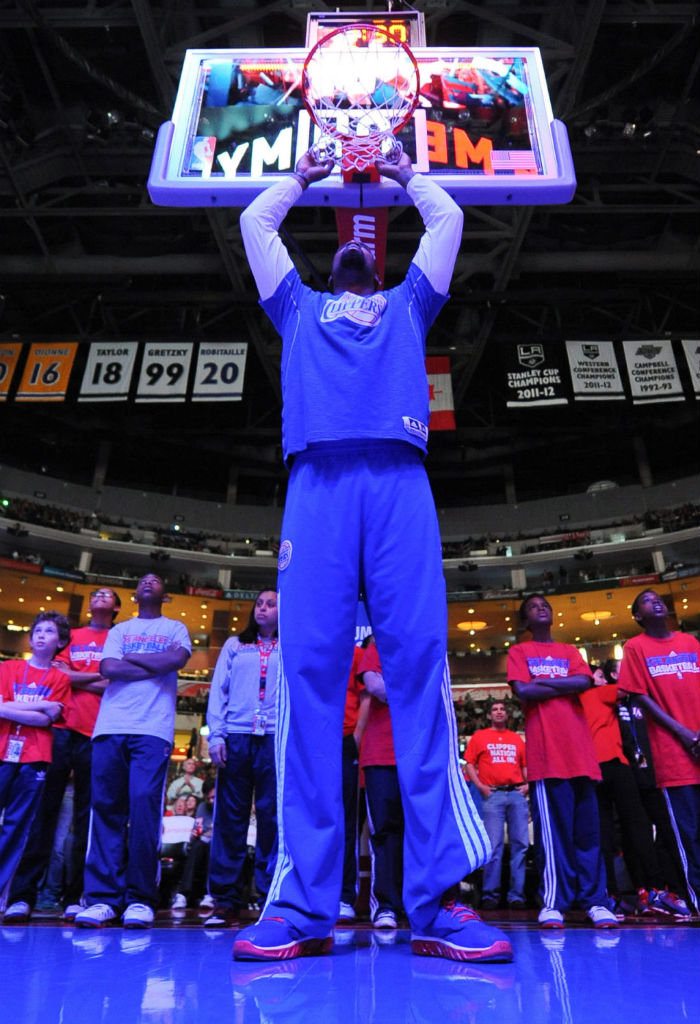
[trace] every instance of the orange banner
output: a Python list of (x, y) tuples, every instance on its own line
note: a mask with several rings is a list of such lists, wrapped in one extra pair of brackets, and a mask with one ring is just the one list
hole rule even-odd
[(16, 395), (16, 401), (61, 401), (65, 399), (71, 372), (78, 346), (77, 341), (67, 343), (36, 343), (32, 344), (19, 388)]
[(10, 387), (18, 361), (21, 348), (21, 343), (14, 344), (4, 344), (0, 345), (0, 401), (6, 401), (8, 397)]

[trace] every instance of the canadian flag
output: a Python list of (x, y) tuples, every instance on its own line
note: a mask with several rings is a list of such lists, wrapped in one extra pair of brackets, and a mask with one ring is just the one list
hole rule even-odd
[(429, 386), (430, 430), (455, 430), (456, 426), (454, 414), (454, 405), (449, 357), (427, 357), (425, 362)]

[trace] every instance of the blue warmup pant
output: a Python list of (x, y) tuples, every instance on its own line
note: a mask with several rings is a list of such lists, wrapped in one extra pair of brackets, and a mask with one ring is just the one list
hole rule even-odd
[(576, 905), (583, 909), (605, 904), (606, 894), (605, 870), (600, 844), (599, 814), (594, 782), (589, 777), (577, 777), (570, 779), (544, 779), (530, 784), (535, 850), (539, 879), (539, 894), (543, 906), (564, 912)]
[(89, 905), (106, 902), (119, 914), (129, 903), (140, 902), (157, 909), (164, 792), (171, 747), (164, 739), (152, 736), (115, 734), (97, 737), (93, 742), (92, 765), (92, 795), (89, 837), (84, 880), (85, 897)]
[(404, 823), (401, 798), (396, 767), (391, 764), (364, 767), (372, 869), (370, 893), (370, 915), (373, 922), (379, 912), (391, 909), (398, 917), (402, 911), (403, 850)]
[(687, 892), (692, 906), (696, 912), (700, 911), (700, 785), (685, 785), (674, 787), (668, 787), (663, 789), (677, 845), (678, 852), (682, 865)]
[(277, 828), (276, 823), (276, 782), (274, 756), (275, 744), (273, 734), (261, 736), (235, 733), (226, 735), (226, 764), (218, 768), (213, 828), (209, 867), (209, 892), (214, 897), (217, 907), (240, 908), (243, 888), (243, 873), (247, 852), (247, 838), (254, 794), (256, 813), (255, 885), (257, 892), (264, 897), (268, 892), (276, 855)]
[(278, 697), (277, 745), (279, 856), (264, 915), (284, 917), (312, 937), (325, 937), (336, 922), (341, 889), (344, 844), (341, 759), (344, 704), (353, 651), (358, 595), (363, 590), (383, 669), (388, 696), (405, 820), (403, 905), (413, 928), (421, 929), (435, 917), (442, 894), (489, 858), (490, 846), (459, 769), (456, 726), (446, 656), (446, 599), (437, 516), (420, 452), (403, 442), (325, 445), (296, 457), (291, 471), (283, 525), (278, 588), (281, 664)]
[(34, 908), (38, 891), (51, 859), (61, 806), (69, 779), (72, 772), (74, 785), (71, 856), (66, 890), (62, 897), (65, 905), (79, 903), (83, 889), (83, 876), (90, 812), (92, 743), (89, 737), (68, 728), (53, 728), (52, 761), (48, 768), (41, 803), (33, 822), (29, 838), (11, 890), (11, 902), (26, 901)]
[(26, 845), (33, 819), (39, 807), (48, 764), (43, 762), (11, 763), (0, 763), (0, 809), (3, 813), (3, 823), (0, 829), (0, 910), (5, 910), (12, 881)]

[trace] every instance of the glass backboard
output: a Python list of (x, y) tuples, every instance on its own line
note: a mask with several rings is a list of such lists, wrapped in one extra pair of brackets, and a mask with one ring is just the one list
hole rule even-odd
[[(537, 48), (418, 48), (412, 49), (419, 66), (420, 96), (414, 115), (398, 136), (418, 172), (429, 173), (463, 206), (501, 204), (523, 205), (565, 203), (572, 198), (576, 184), (565, 125), (553, 119), (540, 53)], [(185, 59), (172, 118), (159, 131), (147, 186), (154, 204), (171, 206), (245, 206), (265, 187), (294, 168), (297, 160), (314, 142), (317, 130), (304, 105), (301, 84), (306, 48), (188, 50)], [(339, 170), (305, 190), (298, 205), (385, 206), (410, 204), (407, 194), (388, 179), (365, 185), (346, 184)]]

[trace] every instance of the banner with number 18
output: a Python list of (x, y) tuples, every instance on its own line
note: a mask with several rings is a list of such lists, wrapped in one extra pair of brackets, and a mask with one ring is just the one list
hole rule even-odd
[(127, 399), (139, 342), (92, 342), (90, 346), (78, 401), (123, 401)]

